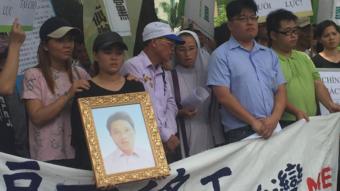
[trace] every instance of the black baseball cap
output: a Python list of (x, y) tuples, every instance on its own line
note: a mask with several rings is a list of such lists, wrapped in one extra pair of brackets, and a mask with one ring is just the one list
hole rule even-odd
[(62, 18), (58, 17), (51, 17), (44, 22), (40, 28), (39, 35), (41, 40), (45, 40), (49, 38), (59, 39), (60, 38), (64, 37), (66, 34), (71, 33), (75, 38), (75, 40), (80, 40), (81, 36), (81, 33), (79, 29), (75, 27), (71, 27), (73, 26), (66, 20)]
[(124, 50), (128, 50), (128, 49), (127, 45), (124, 42), (122, 38), (119, 34), (115, 32), (109, 31), (110, 32), (105, 32), (100, 34), (95, 38), (93, 46), (93, 51), (98, 52), (96, 51), (108, 48), (113, 45), (117, 45), (120, 48)]

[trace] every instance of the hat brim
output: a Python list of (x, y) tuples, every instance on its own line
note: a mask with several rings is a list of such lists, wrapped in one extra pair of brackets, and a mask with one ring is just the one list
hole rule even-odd
[(71, 33), (76, 37), (76, 39), (81, 37), (81, 33), (79, 29), (74, 27), (64, 26), (62, 27), (61, 27), (47, 35), (48, 37), (58, 39), (64, 37), (66, 34)]
[(97, 48), (97, 50), (101, 50), (105, 49), (103, 50), (113, 47), (118, 47), (122, 49), (123, 50), (128, 50), (128, 48), (126, 44), (122, 42), (116, 42), (118, 41), (112, 42), (109, 41), (102, 44), (102, 45)]
[(184, 41), (178, 36), (174, 34), (171, 34), (167, 35), (163, 36), (163, 37), (168, 39), (176, 43), (176, 44), (180, 44), (180, 45), (185, 43), (185, 41)]

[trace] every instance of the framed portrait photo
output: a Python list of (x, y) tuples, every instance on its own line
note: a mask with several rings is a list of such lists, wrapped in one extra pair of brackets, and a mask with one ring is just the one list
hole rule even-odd
[(83, 125), (96, 182), (97, 187), (104, 187), (141, 180), (162, 177), (169, 175), (169, 169), (163, 148), (149, 95), (145, 92), (122, 94), (108, 96), (102, 96), (82, 98), (78, 99)]

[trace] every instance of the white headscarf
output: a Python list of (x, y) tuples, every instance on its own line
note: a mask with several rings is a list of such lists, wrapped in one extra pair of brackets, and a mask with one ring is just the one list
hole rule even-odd
[[(205, 87), (206, 82), (207, 78), (207, 70), (208, 60), (210, 55), (205, 52), (201, 47), (200, 42), (198, 36), (195, 32), (188, 30), (183, 30), (178, 33), (177, 34), (177, 35), (188, 34), (192, 36), (196, 42), (197, 48), (197, 55), (195, 60), (194, 67), (191, 69), (195, 70), (196, 74), (198, 75), (198, 79), (199, 81), (198, 85), (202, 87)], [(179, 64), (177, 60), (175, 60), (175, 64), (176, 69), (180, 69), (177, 67), (176, 66)]]
[[(193, 67), (188, 68), (184, 67), (178, 63), (178, 59), (176, 62), (175, 68), (177, 72), (179, 86), (182, 105), (183, 105), (183, 101), (193, 96), (193, 91), (199, 87), (206, 88), (207, 72), (207, 67), (209, 55), (204, 54), (201, 48), (200, 44), (199, 39), (196, 33), (186, 30), (184, 30), (180, 32), (179, 31), (178, 35), (187, 34), (191, 35), (195, 39), (197, 47), (197, 55)], [(213, 141), (212, 134), (209, 122), (209, 109), (210, 97), (203, 102), (203, 103), (196, 106), (195, 109), (197, 109), (197, 114), (193, 117), (189, 119), (184, 119), (186, 134), (190, 150), (190, 155), (198, 153), (213, 147)]]

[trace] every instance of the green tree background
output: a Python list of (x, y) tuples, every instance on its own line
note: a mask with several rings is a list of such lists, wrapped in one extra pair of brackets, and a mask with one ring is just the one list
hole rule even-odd
[(226, 22), (226, 12), (225, 8), (227, 3), (227, 0), (215, 0), (215, 1), (217, 5), (217, 11), (216, 9), (217, 16), (214, 17), (214, 26), (216, 27), (220, 26), (224, 23)]
[(181, 26), (182, 19), (184, 15), (184, 12), (185, 0), (180, 0), (176, 2), (176, 0), (168, 0), (170, 1), (162, 2), (160, 3), (160, 7), (157, 7), (155, 8), (156, 12), (161, 11), (158, 9), (162, 9), (162, 10), (167, 16), (167, 20), (165, 20), (171, 27), (172, 29), (177, 28)]

